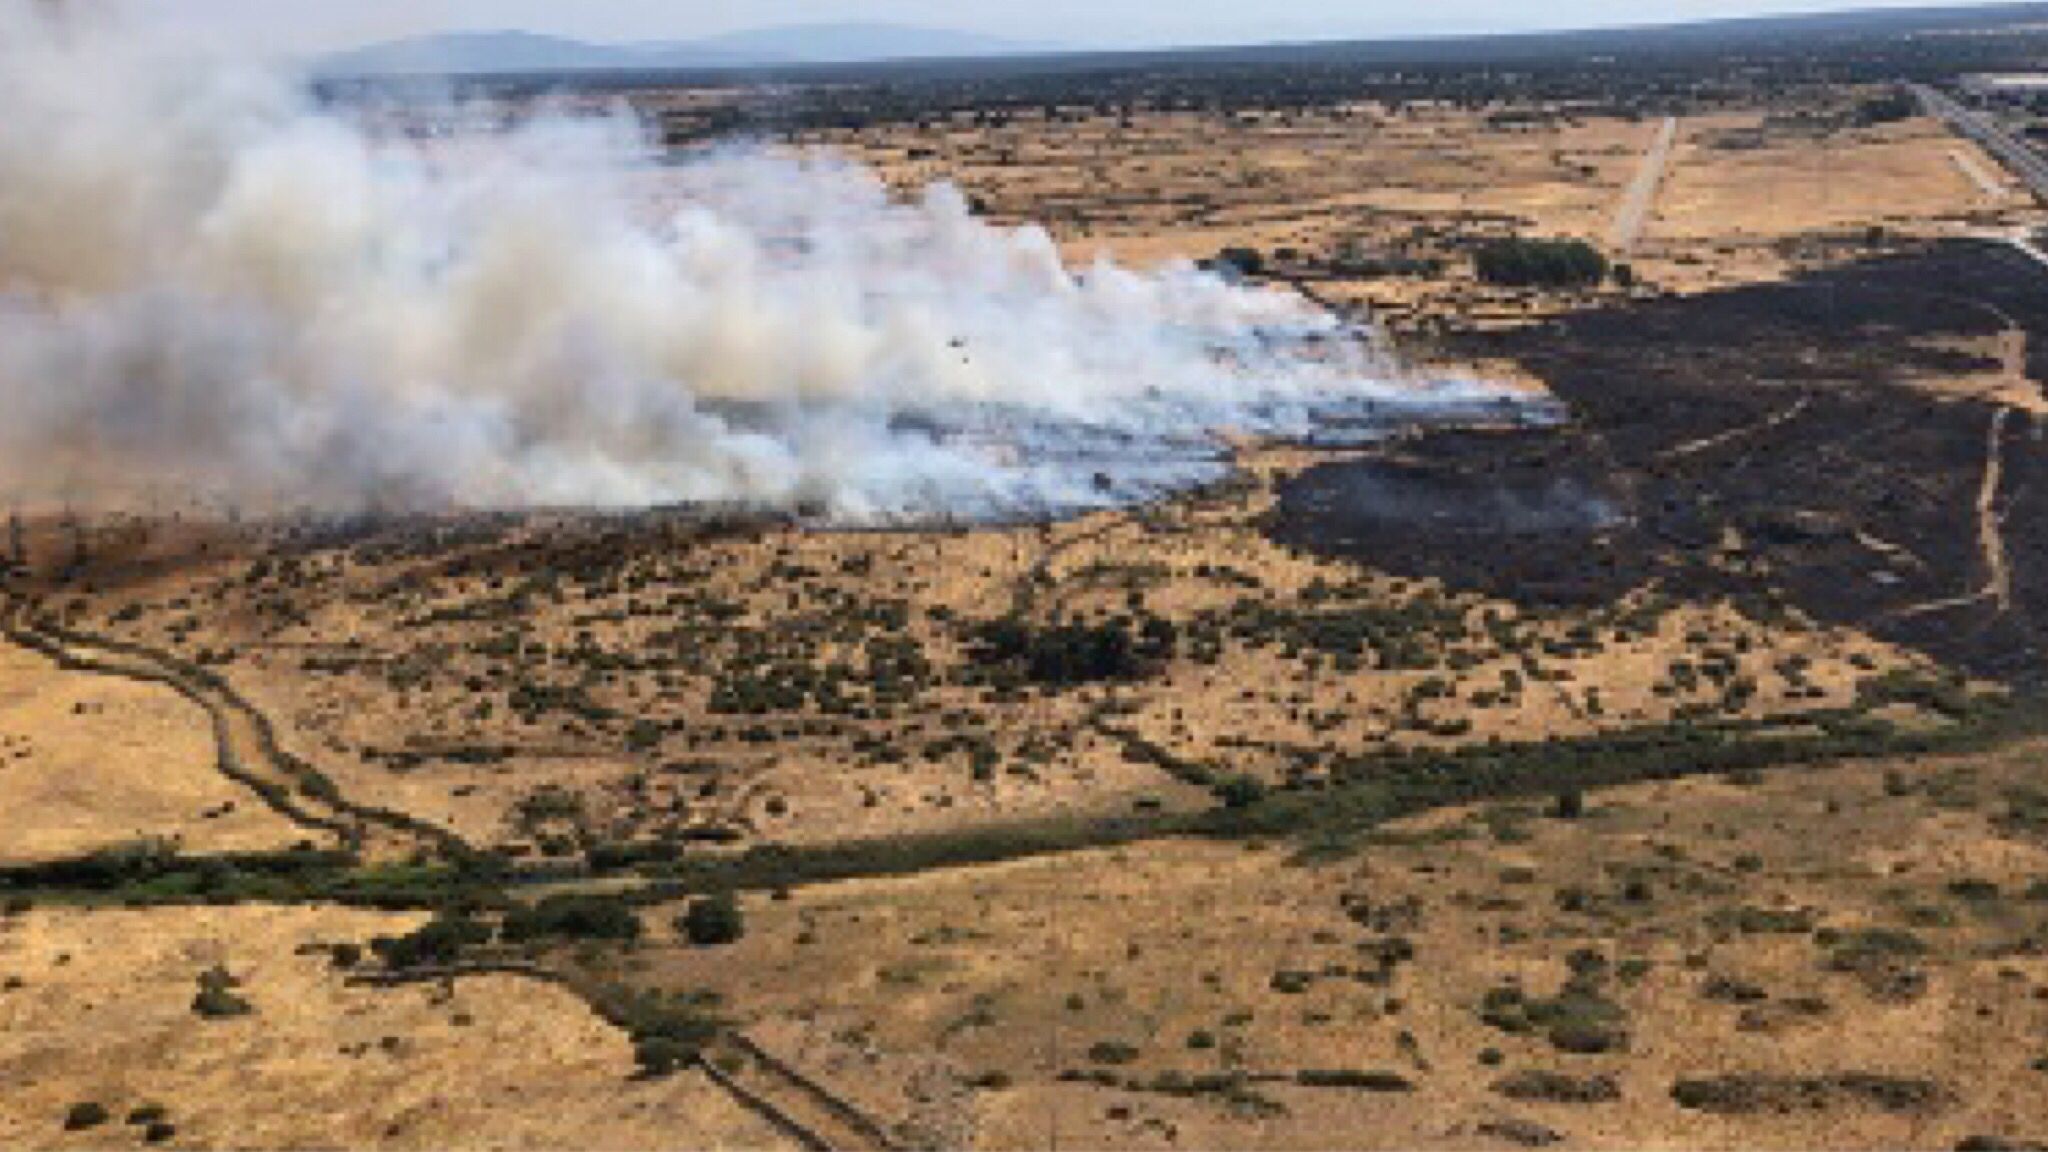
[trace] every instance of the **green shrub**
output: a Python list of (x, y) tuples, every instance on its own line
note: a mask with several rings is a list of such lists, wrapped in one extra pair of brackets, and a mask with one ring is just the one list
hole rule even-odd
[(100, 1103), (89, 1101), (73, 1104), (67, 1113), (64, 1122), (65, 1131), (81, 1131), (97, 1127), (106, 1123), (110, 1117), (108, 1110)]
[(745, 930), (743, 913), (735, 897), (728, 893), (693, 900), (677, 922), (678, 932), (694, 946), (709, 947), (730, 944), (742, 938)]
[(1216, 797), (1229, 809), (1249, 809), (1267, 797), (1268, 789), (1264, 782), (1250, 775), (1236, 775), (1216, 785), (1214, 790)]
[(447, 965), (459, 960), (464, 949), (488, 942), (491, 936), (490, 928), (462, 913), (442, 912), (413, 932), (400, 937), (376, 937), (371, 942), (371, 949), (389, 968), (400, 969)]

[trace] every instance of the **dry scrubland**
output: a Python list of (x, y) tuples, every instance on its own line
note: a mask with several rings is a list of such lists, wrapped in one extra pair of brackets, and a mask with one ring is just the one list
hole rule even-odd
[(644, 981), (721, 993), (746, 1008), (757, 1037), (879, 1115), (910, 1117), (937, 1141), (991, 1147), (1149, 1147), (1314, 1147), (1460, 1147), (1513, 1145), (1545, 1130), (1594, 1147), (1949, 1147), (1970, 1136), (2039, 1133), (2048, 1123), (2047, 969), (2040, 955), (2048, 920), (2048, 854), (2033, 743), (1991, 756), (1684, 781), (1603, 792), (1572, 820), (1534, 803), (1453, 809), (1381, 830), (1352, 858), (1305, 861), (1285, 844), (1166, 843), (898, 880), (848, 883), (752, 903), (749, 938), (714, 955), (656, 941), (626, 962)]
[[(1140, 514), (1107, 514), (1053, 527), (947, 533), (821, 533), (786, 527), (716, 529), (677, 520), (664, 531), (586, 522), (422, 526), (347, 545), (290, 544), (252, 560), (224, 547), (167, 583), (153, 578), (53, 602), (73, 625), (176, 651), (209, 667), (275, 721), (285, 747), (316, 764), (352, 799), (432, 821), (472, 842), (531, 856), (568, 856), (598, 845), (712, 835), (793, 843), (944, 830), (1049, 815), (1205, 805), (1204, 779), (1246, 774), (1269, 784), (1326, 779), (1346, 755), (1578, 735), (1704, 717), (1750, 720), (1853, 705), (1861, 685), (1934, 669), (1925, 660), (1773, 604), (1690, 603), (1649, 590), (1594, 611), (1542, 611), (1308, 557), (1271, 543), (1259, 526), (1271, 503), (1270, 478), (1290, 474), (1304, 453), (1252, 454), (1244, 481)], [(1097, 629), (1131, 636), (1132, 656), (1099, 670), (1080, 654)], [(1033, 650), (997, 658), (989, 629), (1010, 623)]]
[[(2048, 745), (1720, 773), (1594, 792), (1515, 776), (1516, 764), (1639, 781), (1724, 753), (1962, 734), (2004, 691), (1846, 622), (1824, 623), (1771, 585), (1774, 543), (1727, 534), (1693, 550), (1694, 580), (1744, 593), (1684, 595), (1657, 577), (1605, 602), (1550, 604), (1282, 547), (1270, 532), (1282, 485), (1345, 454), (1245, 444), (1238, 479), (1152, 508), (1043, 527), (835, 534), (733, 514), (223, 523), (207, 514), (33, 522), (3, 617), (33, 643), (109, 637), (158, 653), (169, 679), (142, 684), (0, 644), (0, 864), (49, 863), (124, 844), (143, 871), (12, 902), (0, 931), (0, 1144), (27, 1145), (763, 1147), (790, 1139), (714, 1079), (729, 1074), (825, 1125), (851, 1122), (714, 1042), (708, 1067), (637, 1077), (664, 1019), (746, 1035), (907, 1146), (1045, 1147), (1952, 1146), (1971, 1136), (2048, 1137), (2048, 800), (2032, 776)], [(996, 219), (1045, 221), (1077, 261), (1099, 251), (1142, 262), (1249, 246), (1320, 299), (1375, 305), (1421, 354), (1434, 334), (1759, 281), (2037, 218), (2023, 198), (1992, 195), (1954, 156), (1998, 170), (1927, 120), (1845, 127), (1853, 93), (1682, 116), (1669, 176), (1632, 254), (1638, 285), (1551, 293), (1479, 285), (1471, 245), (1504, 234), (1605, 236), (1658, 122), (1525, 107), (1040, 116), (805, 135), (875, 163), (901, 188), (953, 178)], [(1956, 404), (2038, 400), (2021, 323), (1946, 343), (1955, 367), (1901, 381)], [(131, 847), (150, 839), (191, 855), (357, 845), (372, 867), (318, 873), (296, 902), (186, 908), (275, 890)], [(414, 966), (479, 955), (536, 969), (376, 988), (358, 978), (405, 959), (369, 945), (436, 922), (502, 927)], [(739, 878), (743, 939), (691, 947), (673, 925), (704, 877)], [(541, 892), (625, 895), (637, 941), (610, 918), (513, 934), (510, 921)], [(1023, 824), (1096, 847), (952, 868)], [(460, 906), (451, 920), (337, 907), (366, 899)], [(1455, 793), (1465, 771), (1524, 797), (1472, 805)], [(1555, 743), (1556, 760), (1487, 762), (1493, 744)], [(1747, 422), (1674, 450), (1698, 456), (1762, 427)], [(901, 859), (832, 855), (878, 837), (903, 846)], [(537, 882), (525, 890), (477, 864), (476, 849)], [(212, 738), (222, 702), (232, 723), (228, 764)], [(83, 1102), (109, 1118), (66, 1131)]]
[[(1127, 118), (1063, 109), (1059, 123), (1026, 111), (999, 128), (962, 114), (940, 123), (817, 132), (801, 141), (846, 151), (909, 193), (941, 179), (956, 182), (997, 221), (1045, 224), (1076, 261), (1102, 254), (1141, 264), (1247, 246), (1269, 253), (1279, 268), (1333, 300), (1366, 304), (1398, 330), (1507, 322), (1588, 303), (1584, 298), (1489, 288), (1472, 281), (1464, 253), (1479, 239), (1519, 234), (1606, 239), (1660, 121), (1588, 114), (1557, 106), (1498, 106), (1482, 110), (1424, 104), (1396, 108), (1367, 104), (1320, 110), (1227, 114), (1169, 113)], [(1858, 252), (1876, 227), (1890, 243), (2040, 222), (2040, 212), (1990, 157), (1927, 118), (1859, 127), (1846, 122), (1862, 92), (1846, 90), (1822, 97), (1808, 90), (1757, 108), (1683, 116), (1664, 184), (1634, 252), (1622, 254), (1648, 289), (1693, 292), (1775, 278)], [(1992, 196), (1953, 159), (1961, 153), (2006, 193)]]

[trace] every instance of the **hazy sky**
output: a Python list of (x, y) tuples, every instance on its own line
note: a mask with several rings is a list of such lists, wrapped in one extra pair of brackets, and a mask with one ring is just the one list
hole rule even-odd
[(148, 25), (243, 51), (309, 52), (431, 31), (514, 28), (600, 40), (682, 39), (746, 28), (812, 22), (892, 22), (965, 30), (1070, 47), (1132, 46), (1509, 31), (1673, 21), (1831, 8), (1918, 5), (1929, 0), (1558, 0), (1543, 4), (1523, 0), (907, 0), (126, 0)]

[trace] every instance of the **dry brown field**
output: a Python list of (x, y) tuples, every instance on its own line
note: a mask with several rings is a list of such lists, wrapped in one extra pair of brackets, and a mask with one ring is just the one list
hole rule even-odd
[[(1168, 112), (1126, 119), (1066, 111), (1057, 125), (1025, 112), (1000, 129), (964, 121), (818, 133), (801, 142), (838, 150), (874, 167), (906, 194), (940, 180), (955, 182), (998, 222), (1045, 225), (1077, 263), (1103, 256), (1137, 264), (1211, 256), (1225, 247), (1249, 246), (1303, 267), (1321, 295), (1370, 307), (1398, 330), (1441, 324), (1510, 322), (1587, 303), (1584, 299), (1490, 289), (1474, 281), (1459, 249), (1473, 239), (1515, 233), (1583, 238), (1603, 245), (1659, 124), (1568, 109), (1356, 105), (1318, 111), (1233, 115)], [(1830, 261), (1874, 227), (1894, 241), (2002, 231), (2042, 223), (2041, 212), (1995, 161), (1930, 119), (1850, 129), (1817, 123), (1858, 97), (1848, 90), (1818, 107), (1810, 94), (1778, 106), (1681, 116), (1676, 146), (1640, 243), (1625, 255), (1647, 290), (1695, 292), (1770, 279)], [(1346, 257), (1441, 260), (1441, 270), (1401, 276), (1354, 275), (1341, 270)], [(1994, 197), (1954, 159), (1959, 153), (2007, 192)]]
[[(1389, 827), (1338, 859), (1303, 859), (1286, 843), (1220, 845), (1181, 841), (909, 878), (806, 888), (785, 901), (749, 900), (749, 938), (715, 954), (656, 941), (626, 961), (645, 981), (724, 993), (757, 1039), (874, 1112), (975, 1147), (1495, 1147), (1547, 1130), (1570, 1146), (1752, 1148), (1952, 1147), (1969, 1136), (2022, 1138), (2048, 1130), (2041, 1028), (2048, 1023), (2048, 970), (2042, 959), (2048, 848), (2038, 829), (2037, 743), (1985, 757), (1855, 765), (1753, 780), (1710, 778), (1602, 792), (1579, 819), (1560, 819), (1539, 804), (1459, 808)], [(1577, 971), (1579, 1008), (1614, 1034), (1595, 1044), (1527, 1019), (1517, 1003), (1571, 1000)], [(1303, 1071), (1392, 1073), (1380, 1086), (1306, 1087)], [(1722, 1081), (1726, 1095), (1680, 1083)]]
[[(176, 1147), (309, 1148), (783, 1147), (783, 1137), (698, 1074), (634, 1083), (630, 1045), (568, 991), (516, 976), (476, 976), (448, 986), (358, 987), (332, 962), (330, 947), (406, 931), (421, 917), (330, 909), (248, 907), (220, 909), (33, 911), (0, 920), (0, 1062), (8, 1083), (0, 1098), (0, 1143), (16, 1148), (135, 1147), (143, 1143), (145, 1122), (126, 1122), (136, 1110), (154, 1108), (177, 1131), (164, 1140)], [(200, 977), (218, 967), (231, 973), (249, 1014), (209, 1020), (193, 1008)], [(80, 1103), (99, 1103), (111, 1119), (86, 1130), (66, 1131), (66, 1116)]]

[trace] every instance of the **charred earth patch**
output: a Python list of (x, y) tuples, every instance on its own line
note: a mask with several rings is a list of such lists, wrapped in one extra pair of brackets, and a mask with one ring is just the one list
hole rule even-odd
[(1537, 327), (1453, 338), (1453, 354), (1511, 359), (1547, 381), (1574, 418), (1555, 432), (1430, 434), (1390, 445), (1370, 457), (1313, 468), (1286, 485), (1268, 530), (1287, 545), (1536, 604), (1600, 602), (1657, 579), (1672, 594), (1789, 604), (1826, 623), (1856, 626), (1975, 673), (2033, 682), (2043, 675), (2041, 623), (2048, 610), (2048, 453), (2037, 416), (1969, 382), (1997, 379), (1998, 363), (1974, 350), (2025, 336), (2021, 388), (2048, 375), (2048, 272), (2016, 252), (1992, 244), (1952, 243), (1770, 284), (1575, 314)]

